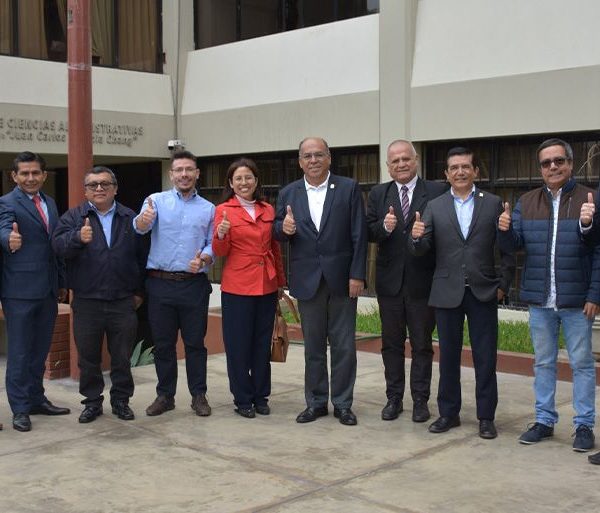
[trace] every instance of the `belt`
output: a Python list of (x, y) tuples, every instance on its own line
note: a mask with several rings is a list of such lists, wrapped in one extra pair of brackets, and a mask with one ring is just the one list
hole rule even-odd
[(199, 274), (191, 273), (183, 271), (173, 272), (164, 271), (160, 270), (154, 270), (150, 269), (152, 270), (148, 270), (148, 275), (151, 277), (168, 280), (179, 281), (183, 281), (195, 278), (201, 275)]

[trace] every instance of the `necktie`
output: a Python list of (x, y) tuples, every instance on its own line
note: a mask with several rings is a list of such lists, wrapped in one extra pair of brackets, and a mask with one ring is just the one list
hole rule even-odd
[(47, 231), (49, 231), (48, 219), (47, 218), (41, 206), (41, 199), (39, 195), (36, 195), (33, 197), (33, 201), (38, 212), (40, 216), (43, 221)]
[(403, 215), (405, 222), (409, 222), (408, 221), (410, 206), (408, 195), (408, 187), (404, 185), (401, 188), (401, 206)]

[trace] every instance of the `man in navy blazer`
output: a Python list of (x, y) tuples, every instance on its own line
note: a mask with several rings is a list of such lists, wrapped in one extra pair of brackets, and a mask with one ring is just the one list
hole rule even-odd
[(331, 155), (327, 144), (322, 138), (303, 139), (299, 148), (299, 163), (305, 177), (286, 186), (279, 194), (274, 229), (276, 238), (290, 243), (290, 293), (298, 299), (305, 345), (305, 395), (307, 407), (296, 419), (299, 423), (311, 422), (328, 413), (329, 385), (327, 365), (327, 341), (331, 348), (331, 400), (334, 406), (334, 415), (343, 425), (355, 425), (358, 421), (351, 409), (356, 371), (355, 329), (357, 298), (363, 289), (366, 271), (367, 233), (363, 200), (357, 181), (330, 173)]
[(7, 328), (8, 346), (6, 377), (6, 388), (9, 402), (13, 415), (13, 429), (23, 432), (32, 430), (29, 415), (39, 414), (50, 415), (62, 415), (70, 413), (69, 409), (55, 406), (45, 397), (43, 383), (45, 362), (49, 349), (57, 313), (57, 302), (66, 299), (66, 289), (62, 288), (64, 279), (62, 266), (51, 248), (50, 237), (59, 217), (55, 201), (40, 191), (47, 177), (44, 158), (31, 152), (21, 152), (14, 160), (12, 177), (17, 185), (14, 190), (0, 198), (0, 241), (3, 251), (3, 268), (1, 290), (1, 300)]

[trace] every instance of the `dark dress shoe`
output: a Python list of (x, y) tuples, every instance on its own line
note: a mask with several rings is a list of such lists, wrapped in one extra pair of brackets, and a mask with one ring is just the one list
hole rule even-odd
[(297, 416), (296, 421), (298, 423), (306, 423), (315, 421), (317, 418), (328, 415), (328, 410), (326, 405), (322, 407), (315, 407), (317, 408), (308, 407)]
[(588, 459), (589, 463), (597, 465), (600, 465), (600, 452), (597, 453), (589, 456), (588, 455)]
[(265, 415), (265, 416), (270, 414), (270, 407), (266, 404), (262, 404), (264, 405), (255, 405), (255, 409), (256, 413), (261, 415)]
[(339, 421), (341, 424), (350, 426), (357, 425), (357, 418), (350, 408), (334, 408), (334, 416), (339, 419)]
[(126, 401), (119, 401), (112, 404), (112, 413), (116, 415), (120, 419), (128, 421), (130, 420), (134, 420), (135, 416), (133, 412)]
[(80, 415), (78, 421), (80, 423), (89, 423), (93, 421), (98, 417), (103, 414), (103, 410), (102, 406), (92, 405), (87, 405), (84, 409)]
[(413, 404), (412, 421), (418, 423), (425, 422), (430, 419), (431, 415), (426, 402), (418, 401)]
[(64, 415), (70, 414), (71, 410), (68, 408), (59, 407), (54, 405), (49, 401), (44, 401), (38, 405), (31, 407), (29, 414), (32, 415), (47, 415), (51, 416)]
[(493, 420), (481, 419), (479, 423), (479, 436), (484, 439), (493, 439), (497, 437), (497, 431), (495, 426)]
[(460, 426), (460, 416), (449, 417), (445, 417), (441, 416), (427, 428), (432, 433), (441, 433), (449, 431), (452, 428)]
[(242, 408), (238, 407), (234, 409), (235, 413), (236, 413), (241, 416), (247, 418), (255, 418), (255, 411), (254, 407), (246, 408)]
[(389, 421), (397, 419), (399, 415), (403, 410), (403, 401), (398, 398), (393, 398), (388, 400), (386, 406), (382, 409), (381, 416), (382, 420)]
[(24, 413), (18, 413), (13, 416), (12, 424), (15, 430), (22, 432), (26, 432), (31, 431), (32, 427), (29, 415)]
[(146, 414), (149, 416), (155, 416), (160, 415), (175, 408), (175, 402), (173, 397), (169, 397), (162, 395), (158, 395), (151, 405), (146, 408)]

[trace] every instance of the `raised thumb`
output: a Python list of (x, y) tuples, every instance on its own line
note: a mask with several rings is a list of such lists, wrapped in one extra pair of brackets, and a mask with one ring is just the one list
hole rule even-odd
[(390, 215), (394, 215), (394, 210), (393, 206), (389, 206), (389, 213)]
[(588, 203), (594, 203), (593, 193), (590, 192), (589, 191), (587, 196), (588, 198)]
[(504, 212), (509, 215), (510, 215), (510, 204), (507, 202), (505, 202), (504, 205)]
[(286, 214), (289, 216), (293, 219), (294, 218), (291, 207), (290, 205), (287, 205), (286, 210)]
[(85, 219), (84, 226), (88, 227), (90, 226), (90, 222), (89, 218), (86, 217)]
[(18, 228), (18, 224), (15, 222), (13, 222), (12, 227), (12, 231), (16, 233), (19, 233)]
[(227, 221), (227, 217), (226, 210), (223, 210), (223, 216), (222, 220), (225, 221)]
[(148, 208), (153, 209), (154, 209), (154, 206), (153, 201), (151, 197), (148, 197)]
[(420, 213), (417, 211), (415, 214), (415, 222), (420, 222), (421, 220)]

